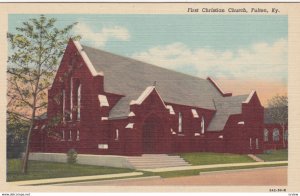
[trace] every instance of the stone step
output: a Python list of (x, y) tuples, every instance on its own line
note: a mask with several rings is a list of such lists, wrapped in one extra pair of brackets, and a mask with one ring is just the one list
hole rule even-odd
[(138, 169), (147, 168), (157, 168), (168, 167), (185, 166), (189, 166), (190, 164), (188, 163), (178, 155), (177, 155), (157, 154), (143, 154), (142, 156), (128, 157), (127, 158), (128, 161), (132, 164), (134, 168)]

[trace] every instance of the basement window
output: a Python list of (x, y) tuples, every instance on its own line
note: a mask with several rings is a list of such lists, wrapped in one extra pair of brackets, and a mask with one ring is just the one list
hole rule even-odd
[(98, 144), (98, 149), (108, 149), (108, 144)]

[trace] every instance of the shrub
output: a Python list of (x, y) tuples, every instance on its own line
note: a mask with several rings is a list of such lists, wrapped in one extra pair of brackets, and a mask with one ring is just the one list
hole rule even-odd
[(77, 153), (75, 149), (70, 149), (67, 153), (67, 163), (71, 164), (75, 164), (77, 161)]

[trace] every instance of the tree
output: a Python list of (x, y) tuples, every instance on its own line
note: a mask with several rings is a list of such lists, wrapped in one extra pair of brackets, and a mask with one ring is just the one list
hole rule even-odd
[(283, 135), (282, 133), (283, 138), (282, 140), (283, 142), (283, 147), (285, 147), (286, 146), (284, 137), (285, 133), (285, 129), (288, 122), (288, 98), (287, 96), (283, 96), (277, 95), (268, 100), (268, 105), (269, 111), (268, 109), (268, 114), (274, 122), (278, 123), (282, 127)]
[(7, 35), (10, 47), (10, 52), (8, 58), (8, 85), (9, 87), (7, 93), (9, 99), (7, 109), (9, 114), (28, 121), (29, 123), (29, 127), (26, 142), (27, 140), (26, 147), (22, 168), (23, 173), (27, 172), (30, 139), (36, 117), (47, 108), (47, 91), (51, 84), (58, 66), (58, 63), (64, 52), (67, 43), (70, 38), (77, 40), (81, 36), (73, 36), (71, 33), (72, 28), (78, 23), (73, 23), (61, 29), (59, 29), (55, 26), (56, 20), (55, 18), (48, 18), (41, 14), (38, 18), (32, 18), (27, 21), (22, 23), (22, 26), (16, 28), (16, 33), (9, 33)]

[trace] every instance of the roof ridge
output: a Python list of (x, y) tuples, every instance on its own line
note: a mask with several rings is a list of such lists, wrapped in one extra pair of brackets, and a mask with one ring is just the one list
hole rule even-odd
[(145, 64), (161, 69), (172, 72), (179, 74), (185, 75), (193, 78), (203, 80), (203, 81), (207, 81), (207, 79), (202, 78), (188, 74), (180, 72), (175, 70), (169, 69), (153, 64), (149, 63), (139, 60), (129, 57), (118, 54), (113, 53), (102, 49), (100, 49), (93, 47), (85, 45), (82, 45), (83, 49), (85, 47), (102, 52), (103, 52), (110, 55), (121, 57), (121, 58), (133, 61), (140, 62), (144, 64)]

